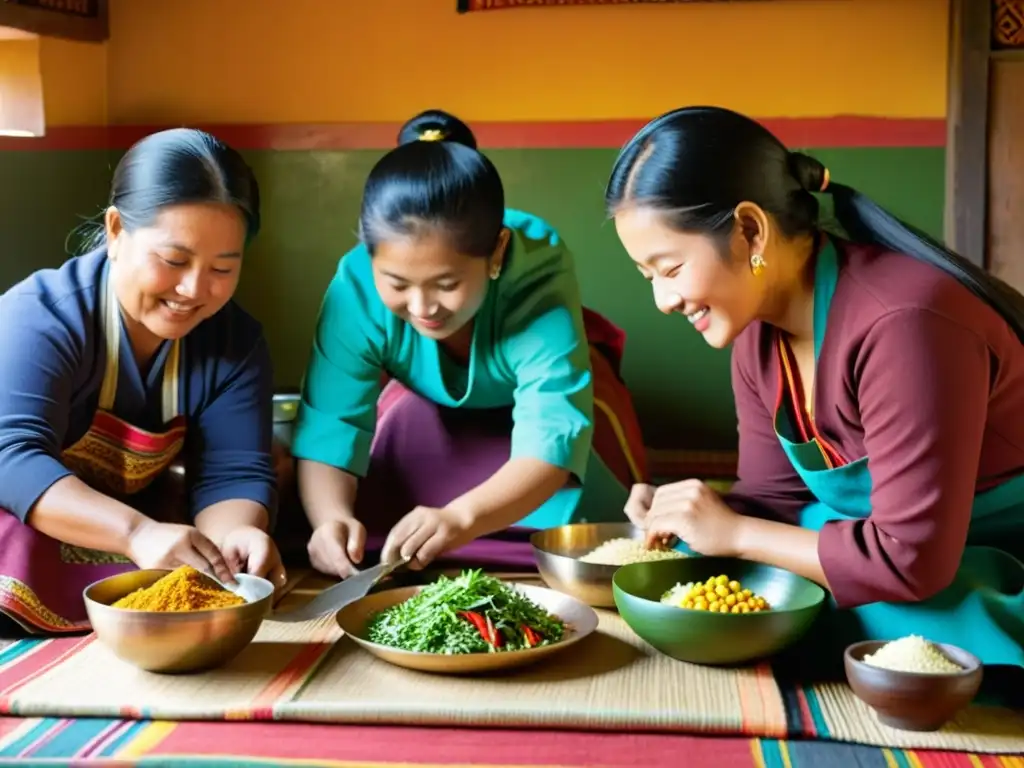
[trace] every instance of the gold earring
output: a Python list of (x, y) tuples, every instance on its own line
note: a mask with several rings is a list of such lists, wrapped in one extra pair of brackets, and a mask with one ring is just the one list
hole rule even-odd
[(765, 260), (761, 254), (753, 254), (750, 259), (751, 270), (754, 276), (759, 276), (763, 273), (765, 266)]

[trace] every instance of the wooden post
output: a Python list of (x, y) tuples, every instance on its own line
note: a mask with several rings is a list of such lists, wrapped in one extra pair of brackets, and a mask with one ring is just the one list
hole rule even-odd
[(987, 129), (992, 11), (988, 0), (950, 0), (946, 170), (946, 200), (944, 222), (944, 235), (948, 246), (980, 266), (987, 266)]

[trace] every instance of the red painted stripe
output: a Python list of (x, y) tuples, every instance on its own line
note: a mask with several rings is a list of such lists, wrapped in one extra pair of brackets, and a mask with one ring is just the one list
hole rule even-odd
[[(760, 121), (789, 146), (803, 148), (883, 147), (944, 147), (946, 142), (945, 119), (837, 116), (817, 118), (765, 118)], [(386, 149), (394, 146), (400, 125), (396, 123), (251, 124), (198, 125), (241, 150), (339, 150)], [(525, 122), (474, 122), (472, 126), (483, 148), (619, 148), (647, 121), (637, 120)], [(143, 136), (167, 126), (122, 125), (106, 127), (82, 126), (53, 127), (41, 138), (20, 138), (0, 137), (0, 151), (39, 150), (89, 150), (124, 149)]]
[(360, 765), (418, 765), (591, 766), (597, 768), (622, 768), (640, 765), (678, 765), (683, 754), (685, 765), (752, 766), (748, 738), (715, 738), (643, 734), (551, 731), (323, 725), (278, 722), (271, 727), (255, 723), (218, 723), (180, 722), (149, 756), (196, 755), (259, 755), (262, 759), (344, 761)]

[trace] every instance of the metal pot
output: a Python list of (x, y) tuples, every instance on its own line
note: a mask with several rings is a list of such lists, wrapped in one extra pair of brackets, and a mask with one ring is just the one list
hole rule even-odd
[(273, 397), (273, 432), (275, 439), (290, 451), (292, 442), (294, 422), (296, 417), (300, 398), (298, 390), (276, 391)]

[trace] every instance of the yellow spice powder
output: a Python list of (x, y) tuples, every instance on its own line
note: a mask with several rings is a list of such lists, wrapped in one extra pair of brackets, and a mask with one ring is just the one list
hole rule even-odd
[(130, 610), (166, 612), (194, 611), (237, 606), (246, 603), (244, 599), (228, 591), (193, 567), (184, 565), (171, 572), (148, 587), (137, 590), (115, 602), (112, 607)]

